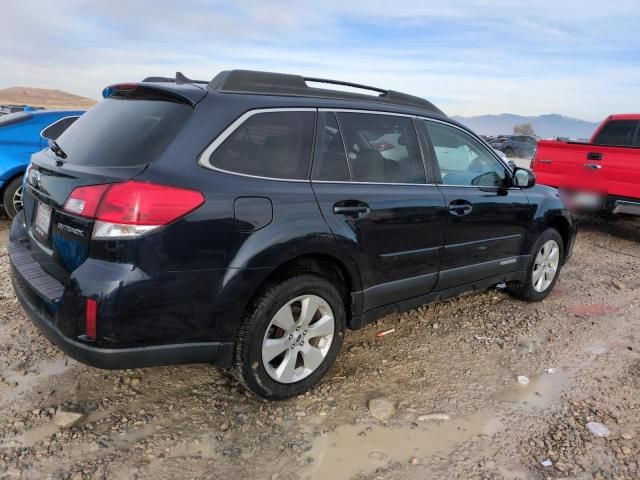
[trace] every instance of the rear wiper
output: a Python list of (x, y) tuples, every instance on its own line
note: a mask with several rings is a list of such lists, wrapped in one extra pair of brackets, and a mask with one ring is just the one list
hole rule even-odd
[(65, 159), (67, 158), (67, 155), (62, 148), (58, 145), (56, 141), (52, 139), (48, 139), (48, 145), (51, 150), (54, 154), (60, 158)]

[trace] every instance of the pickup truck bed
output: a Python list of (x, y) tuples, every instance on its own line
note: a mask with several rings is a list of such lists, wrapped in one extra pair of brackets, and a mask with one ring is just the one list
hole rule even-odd
[(537, 182), (561, 189), (567, 197), (567, 201), (577, 209), (594, 211), (603, 210), (612, 213), (624, 213), (640, 215), (640, 115), (618, 115), (609, 117), (595, 133), (590, 142), (575, 142), (559, 140), (544, 140), (539, 142), (537, 151), (530, 166), (536, 174)]

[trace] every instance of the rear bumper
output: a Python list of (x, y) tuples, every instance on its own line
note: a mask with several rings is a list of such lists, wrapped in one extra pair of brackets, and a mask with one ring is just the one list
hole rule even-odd
[(17, 270), (12, 268), (12, 283), (18, 299), (23, 308), (32, 321), (46, 338), (71, 357), (83, 363), (97, 368), (108, 369), (124, 369), (177, 364), (198, 363), (211, 363), (224, 367), (230, 367), (233, 353), (233, 344), (224, 342), (207, 342), (115, 349), (96, 348), (72, 339), (64, 335), (52, 322), (47, 319), (40, 306), (28, 298), (29, 296), (25, 289), (30, 287)]
[[(565, 201), (574, 202), (573, 206), (573, 210), (579, 213), (586, 213), (584, 214), (603, 212), (601, 213), (635, 215), (640, 216), (640, 199), (608, 195), (606, 193), (583, 191), (585, 192), (573, 191), (567, 191), (565, 190), (563, 194)], [(574, 201), (576, 194), (593, 196), (593, 204), (589, 205), (583, 205), (579, 202)]]
[[(178, 293), (168, 297), (167, 293), (177, 289), (175, 277), (159, 278), (147, 290), (155, 290), (165, 297), (165, 303), (158, 305), (157, 297), (150, 297), (149, 303), (155, 307), (148, 316), (128, 308), (148, 292), (137, 288), (138, 283), (134, 282), (127, 288), (121, 286), (126, 278), (121, 275), (122, 266), (114, 265), (110, 277), (110, 271), (91, 268), (81, 277), (76, 270), (68, 279), (56, 278), (49, 272), (51, 266), (43, 262), (41, 256), (28, 240), (22, 215), (18, 215), (14, 220), (10, 234), (8, 250), (13, 288), (20, 303), (31, 320), (49, 340), (74, 359), (95, 367), (109, 369), (118, 369), (192, 363), (211, 363), (224, 367), (231, 366), (233, 355), (233, 343), (224, 338), (206, 338), (205, 325), (196, 324), (188, 309), (183, 316), (173, 316), (170, 311), (164, 318), (156, 312), (169, 312), (174, 305), (193, 301)], [(100, 327), (104, 333), (97, 342), (92, 342), (84, 336), (84, 301), (89, 297), (104, 299)], [(120, 286), (115, 289), (116, 302), (107, 297), (109, 285)], [(186, 336), (179, 326), (192, 323), (192, 335)], [(81, 288), (80, 283), (96, 290), (89, 293)], [(114, 305), (114, 315), (108, 317), (110, 305)], [(150, 282), (146, 276), (141, 282)], [(210, 317), (205, 309), (205, 318)]]

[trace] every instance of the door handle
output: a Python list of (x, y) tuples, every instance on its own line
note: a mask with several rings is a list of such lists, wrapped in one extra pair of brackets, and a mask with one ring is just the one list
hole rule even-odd
[(449, 211), (451, 215), (458, 216), (462, 216), (467, 215), (472, 212), (473, 208), (471, 204), (467, 203), (451, 203), (449, 206)]
[(334, 204), (333, 209), (333, 213), (349, 216), (359, 216), (370, 213), (369, 205), (363, 202), (344, 201)]
[(584, 164), (584, 166), (585, 168), (594, 170), (601, 169), (602, 167), (602, 165), (587, 163), (588, 164)]
[(335, 214), (343, 214), (347, 215), (358, 214), (368, 213), (369, 209), (368, 207), (360, 206), (345, 207), (335, 206), (333, 210)]
[(552, 164), (552, 160), (545, 159), (541, 159), (540, 161), (539, 159), (539, 163), (546, 164)]
[(602, 160), (603, 156), (603, 154), (602, 153), (594, 152), (591, 152), (587, 153), (587, 160), (591, 160), (598, 161)]

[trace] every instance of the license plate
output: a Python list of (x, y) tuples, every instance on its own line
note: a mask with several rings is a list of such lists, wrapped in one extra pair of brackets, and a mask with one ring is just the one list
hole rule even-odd
[(33, 227), (37, 236), (44, 240), (48, 239), (50, 229), (51, 217), (51, 207), (41, 202), (38, 202), (37, 207), (35, 219)]
[(588, 208), (596, 209), (602, 207), (602, 197), (598, 194), (583, 192), (577, 192), (573, 198), (574, 204), (581, 207)]

